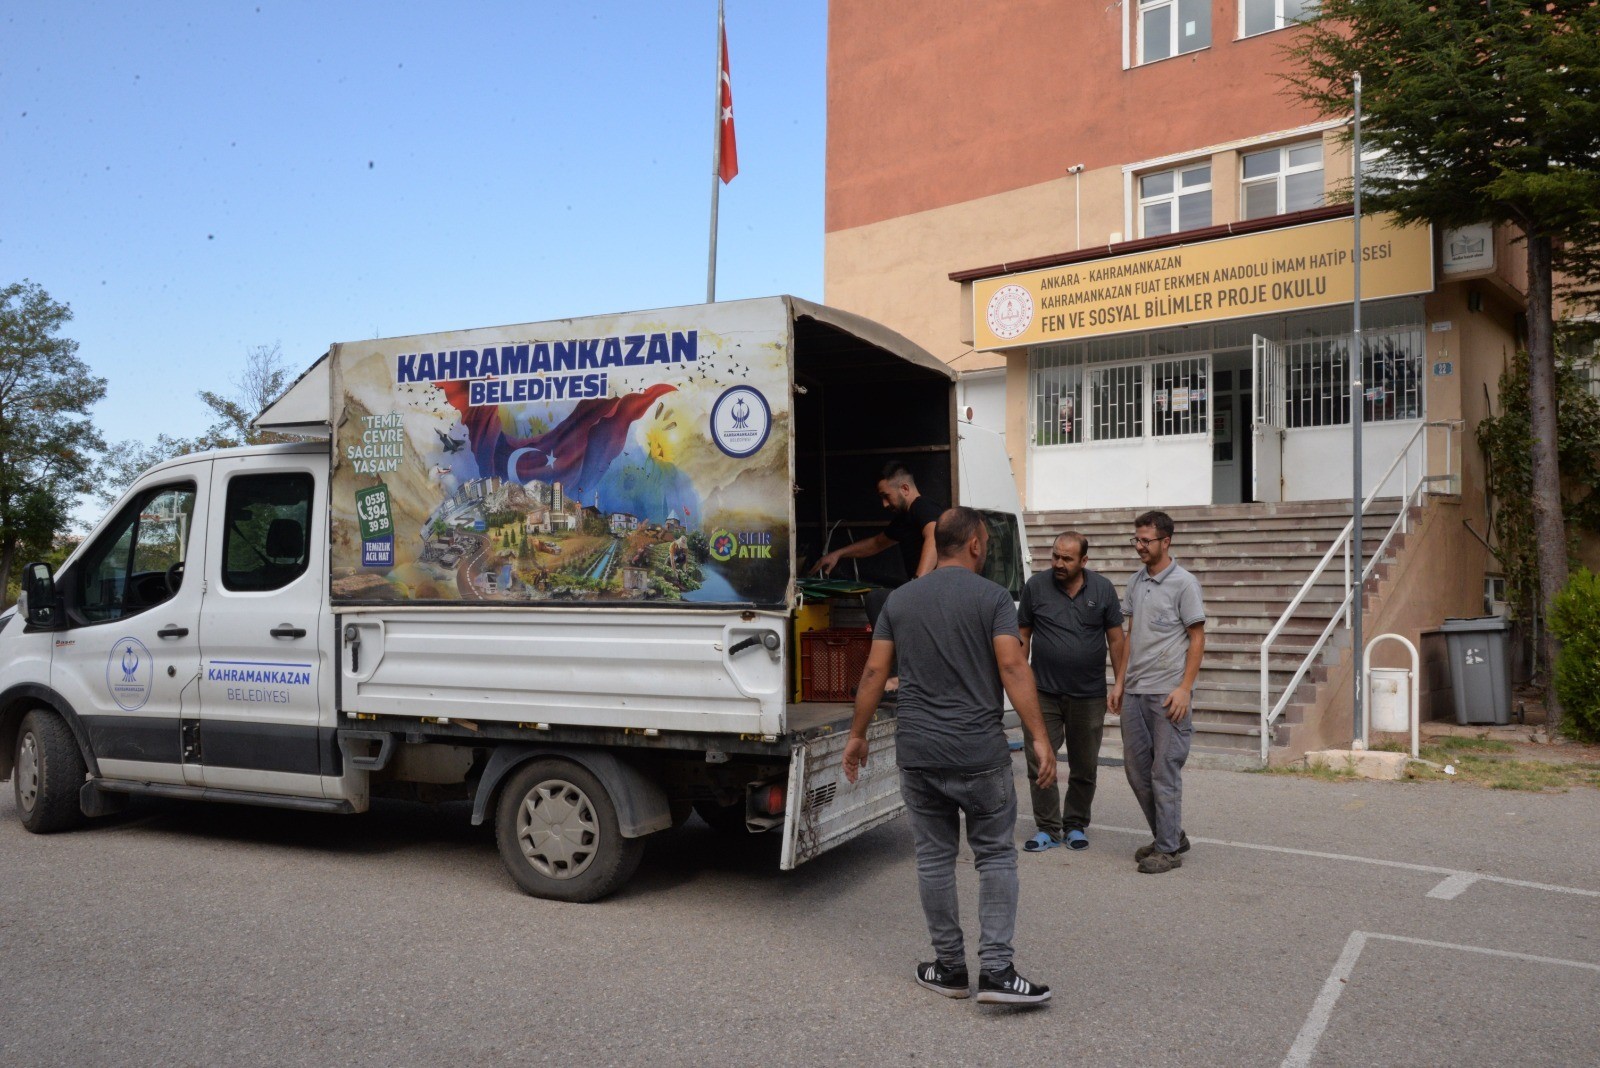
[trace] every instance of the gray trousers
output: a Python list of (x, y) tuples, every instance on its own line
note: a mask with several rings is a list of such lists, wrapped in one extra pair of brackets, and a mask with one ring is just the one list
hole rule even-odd
[(998, 974), (1011, 965), (1018, 893), (1014, 832), (1018, 805), (1010, 765), (983, 772), (901, 769), (900, 780), (916, 852), (919, 893), (935, 955), (940, 963), (954, 967), (966, 967), (964, 940), (960, 923), (955, 871), (962, 815), (966, 818), (967, 837), (979, 879), (980, 969)]
[(1126, 776), (1151, 829), (1159, 852), (1176, 853), (1182, 832), (1182, 792), (1181, 771), (1189, 754), (1193, 730), (1192, 711), (1176, 724), (1167, 719), (1162, 703), (1168, 695), (1163, 694), (1125, 694), (1120, 724)]
[(1065, 743), (1067, 755), (1067, 788), (1064, 810), (1058, 784), (1041, 789), (1037, 785), (1037, 758), (1030, 744), (1024, 746), (1035, 822), (1038, 829), (1060, 840), (1068, 830), (1086, 830), (1090, 823), (1092, 801), (1096, 790), (1098, 763), (1106, 712), (1106, 697), (1076, 698), (1040, 692), (1039, 697), (1040, 711), (1052, 749), (1059, 751)]

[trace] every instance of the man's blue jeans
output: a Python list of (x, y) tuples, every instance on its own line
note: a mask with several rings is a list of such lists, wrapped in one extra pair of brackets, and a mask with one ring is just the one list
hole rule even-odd
[(980, 967), (983, 972), (1002, 973), (1011, 964), (1018, 894), (1014, 833), (1018, 806), (1012, 768), (1008, 765), (987, 771), (900, 769), (900, 780), (916, 851), (919, 892), (934, 951), (939, 962), (948, 966), (967, 966), (955, 876), (961, 816), (966, 818), (968, 842), (979, 878)]

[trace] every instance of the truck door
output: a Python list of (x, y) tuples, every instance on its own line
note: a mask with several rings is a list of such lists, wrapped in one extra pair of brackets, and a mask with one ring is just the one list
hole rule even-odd
[(58, 581), (67, 626), (55, 633), (50, 683), (77, 713), (87, 729), (103, 777), (172, 784), (198, 781), (198, 770), (184, 764), (181, 720), (198, 714), (199, 632), (205, 538), (195, 533), (205, 525), (210, 461), (199, 461), (169, 469), (133, 494), (65, 570)]
[(323, 653), (325, 621), (324, 568), (314, 563), (325, 558), (325, 456), (288, 453), (215, 460), (208, 544), (214, 547), (206, 571), (199, 738), (204, 782), (208, 787), (313, 797), (323, 796), (322, 775), (335, 773), (332, 729), (321, 726), (322, 709), (332, 709), (331, 680)]

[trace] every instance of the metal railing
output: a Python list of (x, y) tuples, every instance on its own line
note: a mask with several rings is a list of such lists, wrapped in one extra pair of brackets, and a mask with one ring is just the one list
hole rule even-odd
[[(1260, 754), (1264, 765), (1268, 760), (1272, 737), (1272, 726), (1292, 700), (1296, 690), (1321, 655), (1326, 644), (1340, 623), (1350, 627), (1354, 588), (1351, 581), (1353, 517), (1340, 532), (1260, 644)], [(1443, 481), (1446, 493), (1459, 491), (1454, 466), (1454, 433), (1463, 425), (1461, 420), (1421, 422), (1361, 504), (1363, 517), (1399, 469), (1401, 506), (1395, 519), (1361, 571), (1361, 582), (1368, 580), (1384, 556), (1396, 534), (1408, 531), (1410, 509), (1419, 504), (1431, 484)], [(1342, 553), (1344, 564), (1344, 597), (1275, 703), (1270, 697), (1269, 663), (1272, 646), (1335, 558)], [(1426, 433), (1430, 429), (1445, 430), (1445, 474), (1430, 476)], [(1414, 482), (1410, 474), (1412, 448), (1421, 439), (1422, 445), (1418, 475)], [(1360, 560), (1361, 547), (1354, 547), (1355, 559)]]

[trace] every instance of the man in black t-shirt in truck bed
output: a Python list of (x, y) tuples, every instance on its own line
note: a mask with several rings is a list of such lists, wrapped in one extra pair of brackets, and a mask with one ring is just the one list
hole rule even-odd
[[(901, 554), (907, 581), (928, 573), (937, 566), (938, 558), (934, 537), (935, 526), (945, 507), (920, 494), (913, 477), (901, 461), (889, 461), (882, 470), (877, 486), (880, 504), (893, 515), (885, 531), (857, 541), (824, 555), (810, 573), (828, 575), (842, 559), (871, 557), (897, 546)], [(874, 625), (888, 595), (888, 590), (874, 590), (865, 598), (869, 621)]]

